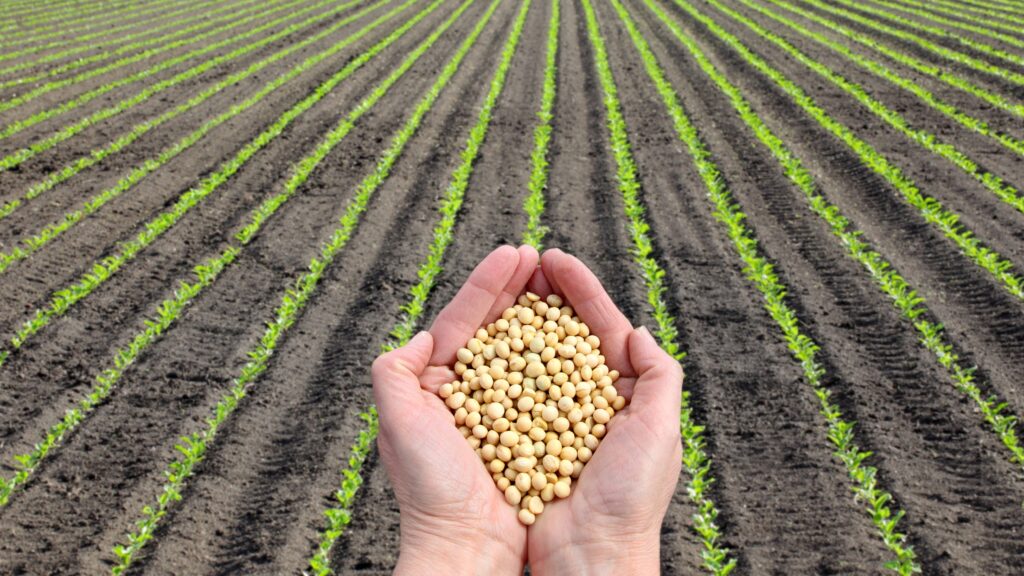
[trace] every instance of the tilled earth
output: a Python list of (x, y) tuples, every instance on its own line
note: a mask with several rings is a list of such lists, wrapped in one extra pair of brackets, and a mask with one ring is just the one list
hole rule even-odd
[[(255, 385), (225, 426), (131, 571), (156, 574), (301, 573), (313, 553), (370, 396), (369, 366), (401, 313), (430, 245), (438, 210), (521, 4), (503, 1), (376, 195), (350, 240)], [(773, 263), (805, 333), (819, 343), (828, 387), (877, 471), (879, 481), (907, 516), (899, 523), (926, 574), (1024, 574), (1024, 472), (883, 292), (845, 249), (687, 51), (641, 0), (624, 1), (711, 152), (764, 253)], [(611, 2), (593, 0), (630, 135), (657, 260), (666, 271), (667, 301), (678, 325), (694, 418), (705, 427), (722, 537), (743, 574), (879, 574), (891, 557), (830, 444), (819, 404), (720, 224), (694, 165)], [(112, 551), (159, 492), (179, 438), (200, 429), (247, 360), (285, 291), (328, 239), (355, 189), (489, 5), (477, 0), (357, 124), (231, 265), (126, 372), (111, 395), (56, 447), (0, 511), (0, 574), (94, 574), (110, 571)], [(13, 457), (27, 452), (93, 384), (94, 380), (199, 263), (222, 252), (259, 202), (284, 188), (292, 166), (460, 5), (450, 0), (438, 8), (311, 108), (162, 237), (11, 355), (0, 368), (0, 471), (8, 478), (17, 470)], [(1024, 414), (1024, 303), (966, 256), (877, 173), (696, 19), (669, 0), (660, 3), (812, 173), (822, 191), (925, 299), (931, 318), (943, 324), (964, 366), (977, 365), (978, 384), (1007, 403), (1007, 414)], [(594, 269), (633, 323), (653, 325), (643, 278), (635, 263), (582, 0), (561, 2), (555, 107), (544, 223), (550, 230), (543, 244), (576, 254)], [(267, 96), (28, 258), (0, 273), (0, 332), (6, 340), (38, 309), (228, 159), (288, 108), (427, 4), (421, 2)], [(476, 166), (423, 323), (428, 324), (480, 259), (496, 245), (521, 241), (552, 2), (534, 0)], [(951, 211), (988, 246), (1015, 264), (1024, 264), (1024, 216), (960, 169), (905, 137), (846, 94), (708, 3), (694, 5), (757, 52)], [(218, 94), (0, 220), (0, 248), (5, 252), (249, 94), (397, 5), (393, 1)], [(938, 135), (1012, 186), (1024, 186), (1024, 160), (822, 46), (734, 1), (728, 4), (866, 90), (917, 127)], [(0, 202), (16, 199), (33, 183), (222, 79), (298, 40), (289, 36), (184, 82), (0, 174)], [(332, 551), (332, 567), (341, 574), (388, 574), (398, 553), (398, 510), (379, 459), (371, 452), (351, 522)], [(661, 532), (663, 573), (701, 574), (701, 541), (692, 529), (693, 508), (682, 480)], [(188, 61), (0, 140), (4, 156), (195, 64)], [(886, 60), (893, 70), (1004, 134), (1024, 139), (1024, 122), (923, 74)], [(799, 4), (1020, 103), (1024, 88), (804, 4)], [(189, 49), (179, 48), (0, 112), (4, 126)], [(299, 33), (300, 39), (369, 4), (363, 3)], [(961, 30), (966, 36), (1020, 55), (1017, 47)], [(968, 50), (972, 55), (1021, 74), (1023, 67)], [(791, 14), (801, 24), (841, 42), (844, 37)], [(54, 48), (1, 62), (14, 65), (59, 50)], [(5, 101), (30, 89), (19, 85), (0, 90)], [(16, 73), (46, 72), (66, 59)], [(935, 37), (938, 45), (960, 50), (956, 41)]]

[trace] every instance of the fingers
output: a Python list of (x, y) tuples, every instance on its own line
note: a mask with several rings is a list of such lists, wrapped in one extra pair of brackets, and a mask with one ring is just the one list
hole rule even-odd
[(517, 250), (520, 259), (515, 271), (503, 290), (481, 324), (485, 321), (498, 318), (502, 311), (515, 303), (516, 299), (524, 290), (528, 282), (538, 269), (539, 255), (536, 249), (528, 245), (522, 245)]
[(538, 295), (542, 298), (545, 298), (549, 295), (555, 292), (545, 275), (541, 267), (537, 266), (534, 270), (532, 275), (527, 283), (527, 290)]
[(424, 390), (433, 394), (437, 394), (440, 386), (446, 383), (450, 383), (460, 379), (449, 366), (428, 366), (420, 377), (420, 385)]
[(634, 385), (630, 405), (648, 414), (658, 415), (658, 421), (664, 419), (671, 422), (673, 429), (677, 426), (681, 401), (683, 374), (681, 365), (660, 347), (655, 339), (644, 326), (630, 333), (628, 348), (631, 363), (638, 376)]
[(485, 319), (492, 308), (505, 292), (507, 286), (516, 273), (521, 258), (519, 251), (510, 246), (501, 246), (492, 252), (477, 266), (452, 300), (438, 315), (431, 326), (430, 331), (437, 345), (430, 360), (430, 364), (441, 365), (452, 364), (458, 347), (467, 341)]
[(629, 321), (616, 306), (602, 285), (600, 281), (582, 261), (557, 249), (546, 250), (541, 259), (541, 268), (550, 286), (565, 297), (578, 315), (602, 341), (601, 349), (610, 367), (619, 370), (622, 375), (628, 377), (633, 375), (627, 351), (627, 343), (633, 328)]
[(419, 377), (427, 367), (433, 348), (433, 339), (430, 333), (421, 331), (404, 346), (395, 349), (379, 356), (373, 363), (371, 373), (374, 397), (382, 421), (389, 421), (402, 413), (401, 407), (419, 402), (422, 397), (419, 381)]

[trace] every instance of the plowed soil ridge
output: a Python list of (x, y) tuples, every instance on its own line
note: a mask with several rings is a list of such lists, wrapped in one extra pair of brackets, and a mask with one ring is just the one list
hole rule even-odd
[[(520, 4), (504, 2), (439, 98), (257, 382), (227, 422), (130, 572), (134, 574), (301, 574), (315, 548), (350, 448), (363, 424), (357, 413), (373, 402), (369, 371), (427, 254), (439, 200), (453, 172)], [(826, 383), (894, 502), (907, 516), (900, 521), (925, 575), (1024, 574), (1024, 473), (885, 294), (840, 243), (686, 50), (640, 0), (623, 0), (718, 165), (762, 252), (773, 264), (803, 331), (817, 342)], [(888, 552), (835, 455), (817, 402), (722, 227), (700, 177), (613, 6), (593, 3), (618, 89), (656, 258), (666, 268), (666, 301), (677, 322), (694, 421), (705, 426), (723, 543), (739, 561), (735, 574), (884, 574)], [(369, 173), (410, 111), (488, 6), (478, 0), (356, 126), (237, 259), (127, 371), (115, 391), (53, 452), (0, 512), (0, 574), (100, 574), (112, 568), (112, 550), (158, 493), (179, 437), (201, 428), (258, 341), (289, 283), (320, 250), (358, 183)], [(280, 189), (297, 162), (461, 3), (449, 0), (300, 117), (228, 181), (98, 289), (36, 335), (0, 368), (0, 474), (14, 474), (13, 456), (27, 451), (76, 399), (198, 263), (221, 252), (258, 202)], [(942, 324), (963, 366), (976, 366), (979, 385), (1007, 400), (1007, 412), (1024, 416), (1024, 304), (961, 253), (851, 150), (811, 119), (778, 88), (672, 1), (660, 3), (812, 174), (819, 189), (925, 299), (929, 319)], [(632, 323), (652, 326), (644, 283), (635, 265), (583, 9), (577, 0), (562, 2), (549, 180), (541, 223), (551, 229), (544, 243), (574, 253), (593, 268)], [(48, 246), (0, 275), (0, 334), (10, 334), (33, 311), (224, 161), (301, 97), (427, 5), (419, 2), (335, 56), (294, 79), (216, 130)], [(498, 244), (518, 242), (528, 218), (523, 210), (542, 86), (551, 0), (535, 0), (473, 173), (441, 273), (421, 321), (428, 326), (480, 259)], [(740, 39), (961, 218), (982, 242), (1024, 267), (1024, 217), (950, 163), (898, 133), (848, 95), (713, 6), (697, 0), (693, 5)], [(0, 221), (0, 249), (57, 217), (275, 77), (399, 4), (392, 2), (212, 97)], [(926, 106), (921, 100), (801, 34), (734, 0), (721, 0), (904, 115), (912, 125), (936, 134), (1018, 189), (1024, 188), (1024, 159)], [(287, 37), (167, 90), (0, 174), (0, 200), (12, 199), (47, 174), (296, 40)], [(388, 574), (399, 553), (399, 509), (375, 450), (365, 464), (351, 522), (331, 552), (336, 574)], [(1019, 119), (764, 0), (751, 0), (884, 64), (998, 130), (1024, 138)], [(661, 530), (661, 567), (664, 574), (705, 574), (690, 500), (681, 481)], [(1019, 102), (1024, 90), (1011, 84), (798, 0), (793, 3)], [(0, 115), (5, 124), (196, 47), (190, 45), (52, 93)], [(119, 90), (0, 141), (4, 155), (125, 97)], [(1005, 61), (891, 21), (878, 20), (995, 65), (1022, 72)], [(132, 93), (194, 65), (189, 61), (126, 88)], [(15, 10), (49, 27), (44, 10), (22, 1)], [(312, 34), (372, 2), (364, 2), (301, 33)], [(116, 19), (137, 33), (156, 17)], [(61, 50), (58, 46), (3, 62), (16, 65)], [(963, 36), (1011, 51), (996, 39), (965, 32)], [(85, 57), (119, 45), (99, 38)], [(906, 20), (944, 27), (919, 16), (896, 11)], [(51, 69), (62, 59), (17, 74)]]

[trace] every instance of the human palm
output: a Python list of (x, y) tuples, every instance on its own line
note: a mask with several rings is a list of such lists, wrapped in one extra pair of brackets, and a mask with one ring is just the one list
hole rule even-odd
[[(454, 425), (454, 418), (437, 395), (437, 387), (456, 378), (451, 368), (458, 348), (470, 338), (478, 326), (512, 304), (536, 269), (539, 257), (535, 249), (503, 247), (494, 251), (478, 266), (450, 304), (438, 316), (428, 332), (422, 332), (404, 346), (378, 357), (373, 366), (374, 395), (380, 416), (379, 449), (401, 509), (401, 550), (397, 572), (415, 574), (441, 573), (445, 562), (457, 573), (520, 573), (526, 558), (526, 528), (517, 521), (515, 511), (507, 505), (480, 460)], [(471, 550), (476, 556), (459, 556)]]
[[(474, 565), (452, 562), (456, 573), (519, 573), (528, 557), (535, 574), (579, 572), (590, 562), (601, 562), (601, 552), (613, 552), (631, 561), (631, 572), (657, 571), (659, 528), (678, 479), (681, 447), (677, 430), (682, 376), (679, 364), (665, 354), (645, 329), (634, 330), (589, 269), (577, 259), (557, 250), (548, 250), (541, 261), (534, 249), (501, 247), (486, 258), (430, 328), (396, 351), (383, 355), (374, 365), (374, 391), (381, 417), (380, 451), (401, 508), (402, 548), (398, 572), (439, 573), (448, 553), (456, 539), (477, 549)], [(632, 403), (616, 414), (602, 443), (574, 484), (570, 497), (551, 502), (529, 531), (517, 521), (515, 507), (508, 506), (483, 464), (455, 427), (454, 418), (436, 393), (441, 384), (457, 379), (451, 368), (457, 351), (481, 324), (492, 321), (526, 289), (543, 296), (558, 292), (600, 338), (607, 365), (622, 374), (615, 387)], [(418, 563), (431, 568), (425, 571), (405, 569)]]

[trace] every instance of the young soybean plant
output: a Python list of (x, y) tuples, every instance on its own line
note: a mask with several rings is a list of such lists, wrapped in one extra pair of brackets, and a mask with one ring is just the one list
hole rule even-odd
[[(143, 225), (143, 230), (132, 239), (120, 245), (117, 252), (95, 263), (75, 284), (55, 292), (46, 306), (37, 310), (10, 340), (10, 347), (0, 355), (0, 366), (8, 353), (22, 346), (25, 342), (99, 287), (179, 221), (192, 209), (226, 182), (255, 155), (281, 134), (291, 122), (318, 102), (343, 81), (354, 73), (399, 37), (393, 33), (350, 62), (341, 70), (325, 81), (304, 99), (296, 104), (237, 153), (232, 159), (221, 164), (217, 171), (180, 196), (172, 207)], [(342, 41), (344, 48), (401, 12), (417, 0), (407, 0), (403, 4), (382, 15)], [(265, 95), (258, 91), (236, 107), (247, 107), (253, 105)], [(308, 59), (300, 68), (311, 63)], [(403, 26), (399, 30), (408, 30)]]
[(1006, 291), (1020, 299), (1024, 299), (1024, 280), (1014, 272), (1014, 264), (994, 250), (984, 245), (973, 232), (960, 223), (959, 215), (947, 209), (935, 198), (924, 194), (912, 179), (890, 160), (871, 145), (857, 136), (849, 127), (839, 122), (818, 105), (803, 89), (755, 53), (741, 41), (691, 5), (687, 0), (673, 0), (677, 5), (706, 27), (715, 36), (733, 48), (743, 59), (770, 79), (793, 99), (795, 103), (824, 128), (830, 132), (854, 152), (865, 166), (883, 178), (915, 208), (925, 220), (934, 226), (956, 245), (965, 256), (1000, 282)]
[[(738, 0), (745, 6), (790, 28), (800, 34), (835, 51), (862, 68), (912, 93), (928, 106), (940, 112), (968, 129), (991, 138), (1009, 150), (1024, 157), (1024, 141), (990, 126), (985, 121), (961, 111), (951, 104), (941, 99), (921, 85), (909, 78), (900, 75), (881, 62), (862, 55), (843, 44), (834, 41), (824, 34), (810, 30), (752, 0)], [(713, 4), (721, 11), (728, 13), (733, 11), (719, 4)]]
[[(441, 217), (433, 231), (433, 237), (427, 257), (417, 272), (419, 282), (410, 290), (411, 300), (399, 309), (403, 317), (391, 332), (391, 339), (381, 347), (384, 351), (403, 345), (409, 341), (424, 311), (425, 305), (443, 268), (442, 262), (447, 249), (455, 237), (453, 232), (479, 151), (485, 139), (495, 105), (503, 90), (507, 74), (519, 42), (531, 0), (524, 0), (505, 44), (499, 64), (466, 145), (461, 154), (462, 162), (455, 170), (438, 210)], [(359, 415), (368, 424), (359, 434), (351, 450), (347, 468), (342, 471), (343, 480), (340, 487), (334, 494), (336, 504), (324, 511), (328, 524), (321, 534), (319, 543), (309, 561), (310, 574), (325, 576), (333, 572), (330, 566), (330, 551), (349, 523), (356, 496), (363, 482), (361, 469), (378, 434), (378, 416), (374, 407), (370, 406)], [(472, 39), (482, 31), (484, 22), (480, 21)], [(468, 50), (469, 44), (464, 43), (460, 51)]]
[[(217, 257), (206, 261), (194, 269), (198, 280), (193, 283), (182, 282), (173, 298), (166, 300), (159, 306), (156, 319), (145, 321), (146, 329), (136, 335), (129, 345), (115, 352), (114, 365), (97, 375), (95, 387), (73, 408), (66, 413), (65, 418), (49, 429), (43, 442), (37, 445), (27, 454), (16, 457), (20, 470), (9, 480), (0, 479), (0, 506), (5, 505), (15, 489), (26, 482), (39, 463), (90, 413), (108, 397), (123, 375), (143, 351), (159, 338), (177, 319), (184, 308), (218, 278), (223, 269), (232, 264), (269, 216), (295, 193), (306, 180), (326, 153), (350, 131), (355, 121), (370, 110), (386, 91), (423, 53), (447, 27), (443, 26), (407, 57), (405, 61), (368, 96), (355, 107), (306, 159), (296, 164), (283, 192), (273, 196), (250, 213), (251, 222), (238, 233), (237, 244), (229, 246)], [(272, 129), (279, 132), (287, 122), (310, 107), (338, 83), (404, 34), (439, 6), (445, 0), (436, 0), (354, 60), (311, 95), (287, 112)], [(390, 16), (383, 15), (381, 23)]]
[[(649, 225), (645, 218), (645, 209), (640, 199), (640, 183), (617, 93), (617, 89), (593, 8), (589, 0), (583, 0), (588, 34), (593, 49), (595, 65), (604, 97), (610, 143), (616, 162), (618, 186), (622, 194), (629, 225), (628, 230), (634, 245), (631, 252), (644, 277), (653, 314), (658, 326), (656, 333), (662, 348), (679, 361), (685, 357), (678, 343), (678, 332), (665, 300), (664, 270), (654, 257)], [(737, 561), (720, 542), (721, 532), (715, 521), (719, 512), (708, 492), (714, 481), (711, 471), (711, 460), (707, 453), (703, 427), (693, 421), (688, 392), (683, 392), (680, 419), (680, 427), (683, 444), (683, 464), (688, 476), (687, 491), (698, 512), (693, 516), (694, 528), (704, 544), (702, 552), (705, 568), (717, 576), (723, 576), (735, 570)]]
[[(157, 525), (175, 501), (179, 500), (185, 483), (193, 474), (196, 466), (204, 459), (208, 447), (214, 442), (218, 429), (231, 415), (264, 371), (286, 332), (295, 322), (318, 287), (323, 274), (353, 235), (375, 192), (386, 180), (409, 140), (417, 131), (423, 118), (433, 105), (499, 4), (495, 1), (480, 23), (446, 67), (396, 136), (374, 171), (361, 182), (354, 197), (346, 207), (340, 223), (319, 255), (311, 261), (308, 270), (296, 279), (292, 288), (286, 291), (274, 316), (256, 347), (249, 354), (250, 359), (228, 393), (217, 405), (206, 429), (185, 437), (177, 448), (183, 456), (170, 464), (164, 475), (167, 479), (155, 505), (144, 507), (135, 532), (128, 534), (126, 542), (114, 548), (118, 563), (114, 570), (115, 575), (123, 572), (152, 537)], [(369, 427), (359, 434), (359, 447), (350, 459), (350, 466), (361, 466), (377, 432), (375, 417), (373, 412), (362, 416)], [(422, 44), (429, 46), (463, 14), (474, 0), (467, 0)], [(362, 482), (357, 470), (347, 474), (347, 483)]]
[(1010, 102), (1001, 94), (982, 88), (969, 80), (952, 72), (945, 67), (936, 66), (914, 57), (877, 40), (872, 36), (861, 33), (814, 13), (795, 6), (783, 0), (767, 0), (788, 11), (810, 20), (838, 34), (848, 38), (920, 73), (926, 75), (973, 96), (997, 108), (1024, 119), (1024, 104)]
[(534, 132), (534, 146), (531, 156), (532, 168), (528, 185), (529, 194), (524, 202), (524, 209), (528, 217), (526, 228), (523, 233), (522, 242), (541, 250), (543, 239), (548, 230), (541, 222), (541, 217), (545, 208), (545, 192), (547, 187), (549, 172), (548, 156), (552, 132), (553, 111), (556, 94), (556, 69), (560, 19), (560, 2), (552, 2), (549, 23), (541, 107), (537, 115), (539, 120)]

